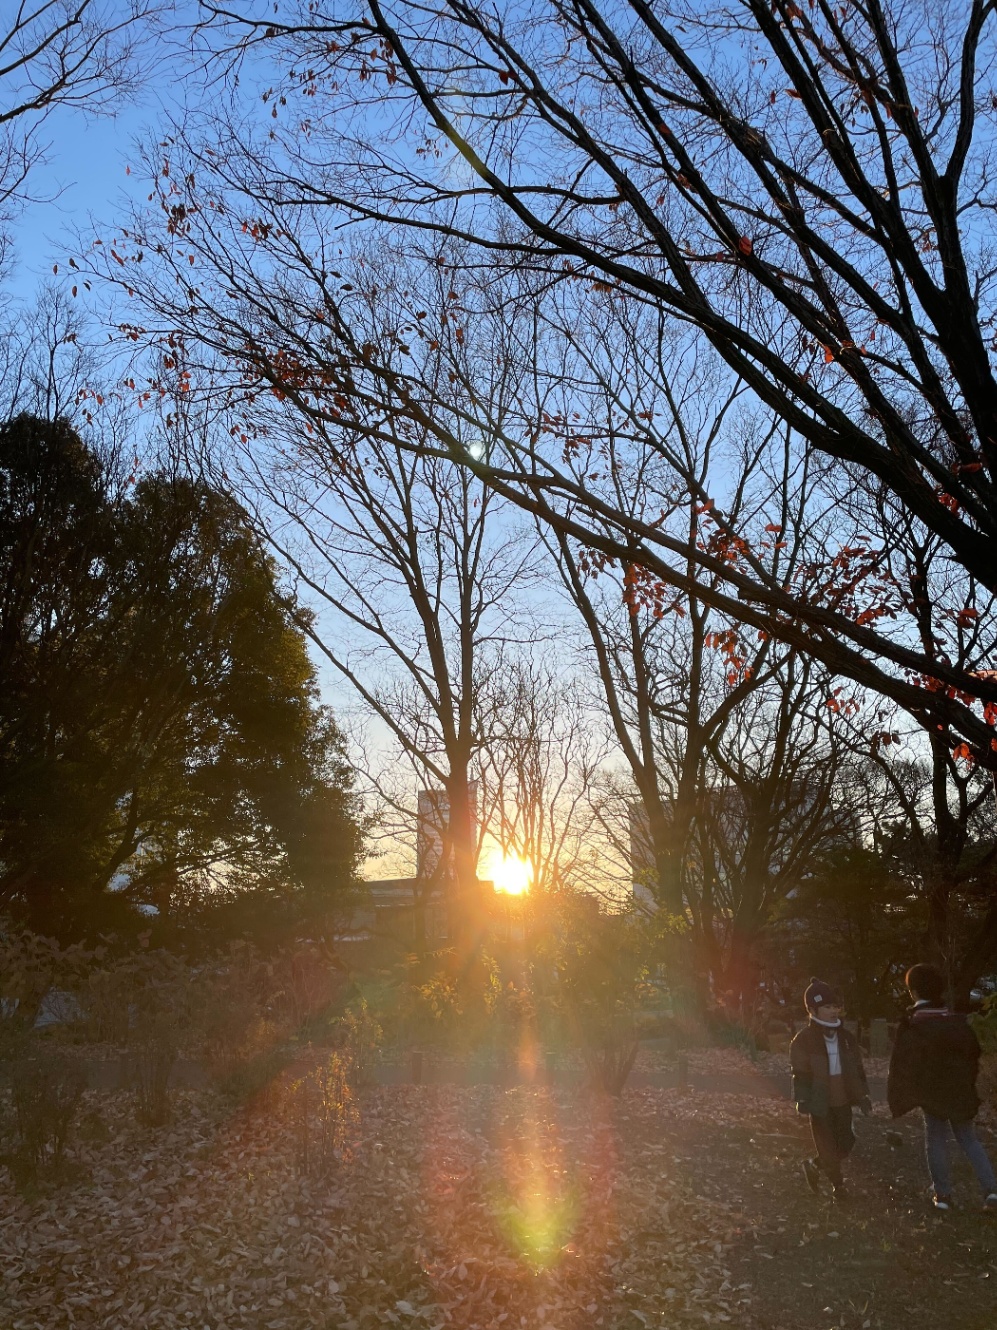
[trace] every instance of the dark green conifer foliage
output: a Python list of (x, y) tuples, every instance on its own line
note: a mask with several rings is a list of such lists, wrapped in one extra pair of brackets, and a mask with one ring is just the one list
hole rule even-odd
[(263, 553), (237, 504), (204, 483), (162, 471), (124, 485), (68, 424), (21, 416), (0, 428), (0, 905), (40, 932), (70, 939), (129, 924), (138, 901), (158, 905), (161, 929), (224, 921), (226, 928), (280, 930), (314, 924), (352, 887), (363, 837), (340, 734), (329, 711), (319, 706), (314, 674), (296, 618), (303, 612), (280, 595), (274, 563)]

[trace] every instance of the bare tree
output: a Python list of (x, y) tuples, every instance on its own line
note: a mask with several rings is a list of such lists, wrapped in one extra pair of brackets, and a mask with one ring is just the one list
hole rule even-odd
[(860, 765), (851, 768), (859, 777), (852, 791), (853, 807), (862, 819), (867, 841), (895, 862), (898, 875), (907, 882), (910, 900), (923, 902), (922, 947), (946, 973), (952, 1000), (963, 1003), (980, 975), (990, 971), (997, 956), (997, 856), (992, 789), (988, 774), (962, 756), (954, 755), (939, 737), (911, 731), (901, 717), (880, 706), (872, 746), (866, 728), (854, 727), (848, 739)]
[(480, 770), (489, 812), (487, 829), (503, 855), (519, 856), (530, 867), (532, 891), (544, 896), (566, 889), (583, 889), (602, 896), (618, 907), (621, 902), (621, 861), (613, 859), (592, 815), (591, 790), (610, 749), (582, 681), (571, 673), (563, 653), (540, 652), (535, 645), (533, 653), (508, 662), (500, 706), (495, 709), (501, 725), (482, 753)]
[[(974, 760), (969, 744), (952, 745), (943, 730), (913, 731), (895, 706), (882, 701), (865, 707), (858, 717), (843, 717), (849, 729), (848, 741), (868, 771), (867, 792), (860, 800), (872, 811), (871, 834), (883, 841), (883, 827), (903, 828), (904, 849), (899, 852), (925, 906), (927, 951), (948, 973), (953, 994), (963, 999), (978, 976), (992, 964), (997, 951), (997, 898), (993, 893), (995, 856), (992, 783)], [(857, 475), (853, 489), (841, 499), (854, 524), (873, 534), (894, 592), (888, 608), (899, 631), (918, 643), (925, 656), (969, 673), (981, 659), (993, 659), (994, 595), (975, 576), (949, 557), (944, 543), (914, 518), (882, 484)]]
[(736, 994), (742, 1002), (757, 983), (757, 947), (777, 911), (833, 847), (857, 841), (857, 823), (839, 785), (845, 750), (836, 725), (829, 720), (826, 704), (827, 686), (818, 665), (791, 652), (779, 665), (768, 685), (748, 693), (726, 723), (707, 738), (705, 788), (700, 798), (693, 836), (695, 869), (691, 876), (699, 891), (690, 892), (690, 906), (696, 933), (718, 991)]
[[(214, 210), (222, 186), (244, 197), (232, 215), (257, 234), (256, 272), (302, 268), (287, 235), (316, 260), (315, 239), (352, 219), (370, 247), (392, 234), (408, 239), (451, 276), (492, 256), (493, 303), (556, 294), (581, 317), (595, 297), (644, 309), (705, 339), (730, 374), (827, 465), (830, 486), (842, 492), (856, 471), (874, 478), (949, 557), (991, 591), (997, 586), (997, 392), (989, 357), (996, 266), (983, 218), (992, 210), (992, 108), (986, 94), (994, 57), (994, 5), (978, 0), (957, 11), (928, 5), (731, 0), (719, 9), (700, 0), (612, 6), (549, 0), (528, 14), (446, 0), (430, 6), (370, 0), (364, 14), (311, 3), (282, 18), (239, 3), (214, 10), (228, 60), (273, 58), (265, 97), (272, 137), (240, 156), (235, 134), (221, 135), (172, 178), (162, 202), (180, 239), (173, 257), (181, 306), (215, 345), (232, 308), (204, 288), (208, 275), (245, 293), (261, 288), (216, 251), (224, 227)], [(464, 455), (424, 358), (402, 369), (387, 356), (396, 328), (359, 331), (341, 293), (320, 282), (325, 321), (341, 334), (336, 382), (348, 416), (369, 426), (373, 396), (548, 523), (755, 628), (823, 661), (832, 671), (891, 698), (954, 747), (965, 741), (979, 762), (997, 768), (992, 720), (997, 684), (983, 650), (962, 663), (942, 660), (896, 627), (881, 549), (842, 527), (811, 578), (787, 586), (714, 500), (714, 538), (701, 545), (589, 492), (562, 456), (575, 431), (561, 420), (548, 432), (536, 397), (514, 431), (479, 404), (478, 419), (502, 445), (502, 468)], [(252, 357), (267, 383), (280, 386), (289, 328), (261, 301), (252, 313), (257, 338), (231, 342), (231, 355)], [(313, 385), (329, 370), (328, 356), (310, 354)], [(930, 586), (930, 595), (950, 611), (945, 584)], [(328, 408), (312, 394), (307, 409), (322, 416)]]
[[(781, 902), (841, 825), (831, 808), (838, 752), (830, 721), (842, 705), (825, 673), (771, 637), (712, 609), (706, 596), (678, 594), (641, 574), (638, 559), (616, 562), (554, 526), (540, 528), (556, 560), (567, 597), (581, 618), (587, 664), (594, 669), (602, 708), (633, 784), (597, 800), (605, 827), (630, 859), (641, 893), (687, 929), (686, 966), (717, 991), (748, 989), (756, 941)], [(614, 508), (686, 530), (690, 547), (702, 546), (716, 535), (710, 508), (696, 496), (723, 492), (731, 526), (764, 533), (757, 552), (787, 585), (807, 575), (808, 561), (836, 519), (808, 465), (799, 466), (790, 435), (746, 404), (742, 386), (719, 375), (708, 357), (689, 363), (682, 339), (641, 337), (642, 325), (612, 310), (590, 337), (575, 326), (576, 361), (585, 358), (589, 384), (583, 421), (590, 430), (635, 417), (634, 397), (654, 406), (655, 441), (628, 440), (625, 453), (606, 448), (602, 462)], [(576, 377), (559, 365), (566, 403), (583, 399)], [(590, 484), (593, 451), (578, 445)], [(662, 439), (675, 463), (662, 465)], [(694, 586), (697, 572), (690, 560), (686, 575)]]
[[(841, 746), (827, 705), (832, 689), (819, 667), (790, 651), (756, 649), (748, 655), (737, 627), (718, 622), (700, 602), (683, 605), (683, 618), (655, 619), (647, 608), (612, 605), (614, 589), (621, 603), (627, 589), (611, 578), (598, 596), (578, 577), (571, 590), (579, 601), (602, 684), (609, 717), (633, 781), (632, 793), (615, 799), (616, 823), (630, 822), (618, 840), (629, 851), (634, 879), (654, 903), (689, 928), (688, 969), (718, 990), (744, 991), (749, 984), (755, 946), (781, 900), (790, 894), (824, 849), (846, 834), (857, 835), (854, 816), (842, 809), (838, 784)], [(721, 656), (708, 645), (720, 636), (731, 656)], [(613, 816), (603, 800), (603, 818)]]
[[(415, 794), (419, 786), (446, 792), (439, 809), (441, 849), (432, 873), (417, 882), (417, 923), (424, 926), (423, 910), (431, 890), (443, 885), (452, 892), (451, 919), (462, 941), (475, 891), (478, 848), (490, 811), (477, 805), (480, 772), (489, 745), (501, 737), (506, 682), (519, 646), (532, 638), (528, 591), (536, 575), (532, 535), (522, 541), (514, 525), (515, 514), (472, 474), (447, 460), (423, 457), (392, 436), (390, 421), (382, 438), (357, 438), (349, 431), (306, 427), (275, 414), (267, 450), (238, 449), (227, 473), (243, 494), (254, 496), (257, 523), (318, 612), (300, 620), (321, 657), (348, 686), (380, 728), (382, 755), (367, 765), (379, 796), (416, 837), (420, 815)], [(399, 757), (409, 778), (399, 774)]]
[(48, 118), (59, 108), (85, 108), (88, 114), (107, 112), (133, 91), (143, 74), (143, 51), (159, 18), (174, 6), (168, 0), (11, 0), (0, 23), (0, 220), (9, 221), (28, 196), (28, 176), (46, 152), (40, 135)]

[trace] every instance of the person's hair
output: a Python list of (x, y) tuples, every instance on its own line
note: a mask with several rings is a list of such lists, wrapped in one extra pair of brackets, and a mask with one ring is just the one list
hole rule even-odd
[(918, 999), (924, 999), (939, 1005), (943, 1000), (945, 985), (944, 978), (936, 966), (925, 963), (920, 963), (910, 967), (905, 976), (905, 983), (912, 994)]

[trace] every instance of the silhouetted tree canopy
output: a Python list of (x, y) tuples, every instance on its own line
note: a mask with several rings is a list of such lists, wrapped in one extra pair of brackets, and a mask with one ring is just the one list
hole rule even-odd
[(0, 902), (40, 932), (67, 937), (121, 925), (139, 903), (157, 905), (161, 919), (179, 921), (248, 894), (271, 901), (270, 921), (323, 910), (353, 884), (362, 836), (340, 734), (329, 711), (318, 705), (314, 673), (296, 617), (304, 611), (280, 597), (274, 563), (262, 552), (237, 504), (205, 484), (163, 471), (124, 480), (66, 423), (23, 415), (0, 427), (0, 852)]

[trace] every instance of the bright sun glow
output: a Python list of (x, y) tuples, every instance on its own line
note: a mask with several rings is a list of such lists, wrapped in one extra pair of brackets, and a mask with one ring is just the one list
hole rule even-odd
[(533, 871), (530, 863), (518, 856), (510, 855), (496, 861), (492, 871), (496, 891), (512, 895), (520, 895), (528, 892), (533, 876)]

